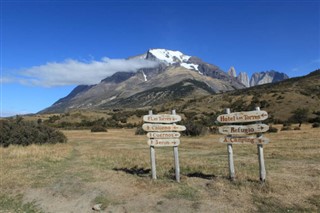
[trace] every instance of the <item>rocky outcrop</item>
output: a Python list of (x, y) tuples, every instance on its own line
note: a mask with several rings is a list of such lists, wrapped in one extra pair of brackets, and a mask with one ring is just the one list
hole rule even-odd
[(227, 72), (229, 76), (236, 78), (237, 74), (236, 76), (236, 71), (234, 67), (232, 66), (231, 66), (228, 71), (229, 72)]
[(247, 87), (251, 87), (250, 86), (249, 78), (246, 72), (240, 72), (238, 76), (237, 77), (237, 78), (241, 83)]
[(262, 84), (278, 82), (278, 81), (282, 81), (289, 78), (285, 73), (282, 73), (272, 70), (270, 71), (255, 73), (251, 76), (250, 82), (250, 86), (262, 85)]

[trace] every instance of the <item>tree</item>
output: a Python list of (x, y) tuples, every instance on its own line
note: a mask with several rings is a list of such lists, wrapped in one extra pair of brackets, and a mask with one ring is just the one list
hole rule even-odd
[(310, 111), (306, 108), (297, 108), (296, 110), (292, 111), (293, 114), (290, 119), (293, 123), (294, 122), (299, 123), (299, 127), (301, 127), (302, 123), (306, 121), (307, 121), (308, 117), (308, 111)]

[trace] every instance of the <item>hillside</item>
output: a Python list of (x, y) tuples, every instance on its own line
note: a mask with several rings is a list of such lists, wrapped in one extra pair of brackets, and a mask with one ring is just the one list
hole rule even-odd
[[(292, 114), (292, 111), (298, 108), (305, 108), (309, 109), (309, 116), (314, 118), (313, 112), (320, 112), (320, 70), (317, 70), (305, 76), (288, 79), (280, 82), (260, 85), (254, 87), (217, 94), (198, 99), (179, 106), (184, 111), (209, 112), (214, 112), (222, 110), (225, 108), (230, 108), (234, 111), (239, 110), (253, 110), (255, 106), (259, 106), (263, 109), (269, 112), (269, 113), (274, 119), (278, 119), (285, 122)], [(175, 105), (171, 102), (171, 106)]]
[[(233, 111), (239, 111), (252, 110), (257, 106), (269, 113), (269, 121), (279, 123), (285, 122), (292, 116), (292, 112), (299, 108), (304, 108), (308, 110), (308, 118), (312, 119), (320, 116), (320, 69), (305, 76), (290, 79), (280, 82), (261, 85), (249, 88), (221, 93), (216, 93), (205, 83), (199, 80), (187, 78), (181, 82), (165, 87), (156, 87), (147, 91), (140, 92), (128, 98), (116, 100), (105, 105), (103, 109), (73, 109), (65, 113), (57, 114), (39, 114), (25, 119), (35, 120), (40, 118), (54, 126), (59, 127), (76, 127), (85, 128), (96, 123), (100, 124), (104, 122), (107, 127), (132, 127), (141, 123), (141, 116), (148, 113), (151, 108), (156, 113), (167, 113), (174, 109), (185, 118), (197, 123), (201, 123), (210, 126), (214, 124), (215, 116), (220, 113), (226, 108), (230, 108)], [(193, 74), (196, 72), (189, 72)]]

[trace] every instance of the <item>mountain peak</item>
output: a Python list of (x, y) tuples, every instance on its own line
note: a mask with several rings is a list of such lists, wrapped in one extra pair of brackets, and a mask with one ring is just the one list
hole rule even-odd
[(167, 65), (178, 65), (187, 69), (191, 70), (195, 70), (202, 74), (199, 70), (199, 64), (194, 63), (190, 62), (191, 57), (193, 56), (186, 55), (179, 51), (170, 50), (166, 49), (150, 49), (147, 53), (145, 59), (150, 60), (157, 61), (163, 63)]
[(150, 49), (148, 52), (147, 57), (150, 53), (151, 54), (157, 59), (168, 64), (180, 63), (187, 62), (191, 57), (192, 56), (185, 55), (181, 52), (180, 51), (176, 51), (164, 49)]
[(284, 73), (279, 72), (272, 70), (268, 71), (264, 71), (264, 72), (253, 73), (253, 74), (250, 81), (250, 86), (261, 85), (261, 84), (272, 83), (284, 80), (290, 78)]
[(236, 77), (237, 77), (235, 68), (232, 66), (231, 66), (227, 73), (228, 73), (228, 75), (235, 78)]

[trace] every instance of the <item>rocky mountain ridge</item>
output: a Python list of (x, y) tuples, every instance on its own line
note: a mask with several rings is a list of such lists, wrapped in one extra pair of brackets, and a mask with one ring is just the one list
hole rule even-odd
[(288, 75), (287, 75), (284, 73), (272, 70), (268, 71), (258, 72), (253, 73), (249, 81), (249, 77), (248, 74), (245, 72), (240, 72), (238, 76), (237, 76), (235, 68), (232, 66), (231, 66), (227, 73), (230, 76), (237, 79), (239, 81), (244, 85), (247, 87), (252, 87), (258, 85), (266, 84), (269, 83), (273, 83), (289, 79)]

